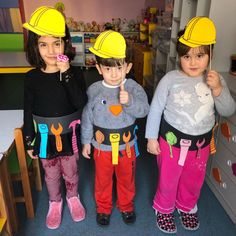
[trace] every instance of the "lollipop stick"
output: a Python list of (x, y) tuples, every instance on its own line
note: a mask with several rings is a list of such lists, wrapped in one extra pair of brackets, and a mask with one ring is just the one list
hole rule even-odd
[(211, 69), (211, 65), (212, 53), (212, 49), (210, 44), (210, 54), (209, 67), (210, 71)]
[[(122, 63), (121, 78), (121, 87), (124, 91), (123, 87), (124, 89), (123, 84), (123, 82), (125, 78), (125, 74), (123, 77), (123, 72), (124, 68), (123, 65), (124, 61)], [(125, 60), (125, 59), (124, 58), (124, 60)]]
[[(61, 54), (62, 54), (61, 51), (61, 45), (62, 41), (61, 40), (61, 36), (60, 39), (60, 51), (59, 49), (60, 53)], [(62, 74), (60, 70), (60, 81), (62, 81)]]

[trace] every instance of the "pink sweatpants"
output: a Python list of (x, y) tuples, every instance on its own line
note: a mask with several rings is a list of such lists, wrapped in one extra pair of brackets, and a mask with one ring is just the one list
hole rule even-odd
[(161, 152), (157, 157), (158, 171), (159, 172), (158, 179), (158, 184), (156, 193), (153, 202), (153, 208), (159, 212), (167, 214), (173, 212), (177, 208), (185, 212), (191, 211), (197, 203), (204, 180), (205, 176), (206, 168), (207, 161), (210, 153), (210, 147), (209, 145), (201, 149), (201, 154), (199, 158), (197, 156), (197, 151), (188, 151), (184, 166), (179, 166), (178, 161), (180, 152), (180, 148), (172, 147), (173, 157), (170, 157), (170, 148), (168, 143), (164, 139), (160, 137), (159, 141)]
[(49, 196), (49, 200), (52, 201), (60, 201), (61, 199), (61, 178), (62, 176), (65, 181), (66, 190), (66, 194), (68, 198), (76, 196), (78, 196), (78, 175), (77, 164), (76, 155), (72, 155), (74, 156), (67, 156), (59, 157), (49, 160), (45, 159), (41, 159), (42, 165), (44, 169), (45, 173), (45, 180)]

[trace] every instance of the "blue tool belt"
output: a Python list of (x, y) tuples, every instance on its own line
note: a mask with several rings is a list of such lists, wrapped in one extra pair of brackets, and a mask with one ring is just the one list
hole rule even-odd
[(168, 132), (172, 132), (177, 138), (177, 142), (172, 146), (180, 148), (180, 140), (183, 139), (191, 140), (191, 145), (188, 150), (198, 150), (198, 148), (196, 144), (199, 141), (197, 140), (201, 140), (205, 139), (205, 141), (201, 148), (205, 147), (210, 144), (210, 143), (212, 136), (212, 130), (209, 131), (209, 132), (199, 135), (191, 135), (183, 133), (175, 128), (165, 121), (166, 120), (162, 117), (159, 134), (162, 138), (166, 140), (166, 135)]
[(49, 135), (53, 135), (53, 133), (52, 133), (50, 128), (53, 124), (54, 127), (58, 127), (59, 123), (63, 128), (62, 134), (68, 133), (73, 131), (72, 130), (70, 127), (69, 128), (71, 122), (72, 122), (79, 119), (80, 117), (80, 111), (77, 111), (73, 113), (65, 116), (55, 117), (44, 117), (38, 116), (33, 114), (33, 118), (37, 125), (42, 124), (47, 125), (48, 129), (48, 133)]
[(122, 138), (124, 134), (127, 136), (129, 131), (131, 135), (129, 142), (133, 140), (135, 137), (134, 132), (135, 124), (131, 124), (133, 125), (124, 128), (116, 129), (108, 129), (96, 126), (95, 125), (93, 126), (94, 136), (95, 138), (95, 132), (99, 130), (104, 136), (104, 141), (101, 143), (107, 145), (111, 145), (111, 143), (109, 139), (110, 134), (113, 133), (118, 133), (120, 134), (120, 138), (119, 145), (125, 144), (125, 143)]

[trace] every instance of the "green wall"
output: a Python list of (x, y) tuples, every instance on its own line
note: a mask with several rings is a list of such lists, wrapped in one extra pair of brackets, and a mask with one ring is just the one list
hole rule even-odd
[(0, 33), (0, 51), (24, 51), (24, 45), (23, 34), (21, 33)]

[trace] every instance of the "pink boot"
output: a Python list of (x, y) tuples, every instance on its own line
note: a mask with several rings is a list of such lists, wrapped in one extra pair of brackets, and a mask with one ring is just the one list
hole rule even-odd
[(85, 217), (85, 210), (83, 206), (80, 201), (79, 196), (78, 197), (76, 196), (77, 197), (65, 198), (67, 199), (67, 203), (69, 208), (72, 219), (76, 222), (82, 221)]
[(50, 201), (49, 202), (49, 208), (48, 213), (46, 219), (46, 224), (49, 229), (55, 229), (59, 227), (61, 223), (61, 221), (62, 207), (63, 203), (62, 198), (60, 202)]

